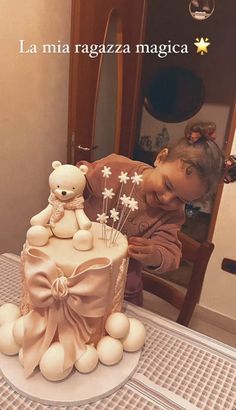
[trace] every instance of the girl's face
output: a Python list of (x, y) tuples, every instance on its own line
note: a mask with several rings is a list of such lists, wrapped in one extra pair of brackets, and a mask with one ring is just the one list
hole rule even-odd
[(193, 167), (191, 175), (186, 174), (186, 165), (179, 159), (168, 162), (168, 150), (164, 148), (158, 155), (154, 164), (155, 168), (143, 172), (143, 181), (141, 187), (141, 193), (143, 196), (146, 203), (151, 207), (157, 207), (166, 210), (175, 210), (182, 207), (185, 203), (194, 201), (202, 197), (206, 191), (206, 186), (202, 180), (199, 177)]

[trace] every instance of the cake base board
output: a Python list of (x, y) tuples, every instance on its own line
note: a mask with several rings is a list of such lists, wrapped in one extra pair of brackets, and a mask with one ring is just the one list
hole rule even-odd
[(87, 374), (82, 374), (74, 370), (67, 378), (62, 381), (56, 382), (50, 382), (43, 377), (39, 370), (36, 370), (33, 375), (25, 379), (22, 367), (17, 356), (7, 356), (0, 353), (0, 369), (5, 380), (12, 386), (15, 391), (24, 396), (35, 401), (45, 404), (54, 405), (81, 405), (97, 401), (113, 393), (126, 383), (134, 373), (137, 367), (141, 353), (141, 351), (133, 353), (128, 353), (124, 352), (123, 358), (120, 363), (113, 366), (104, 366), (100, 362), (94, 372)]

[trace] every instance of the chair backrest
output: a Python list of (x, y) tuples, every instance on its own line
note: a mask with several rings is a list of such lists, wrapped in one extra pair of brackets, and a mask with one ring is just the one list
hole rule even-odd
[(197, 241), (180, 231), (179, 234), (179, 239), (182, 244), (182, 260), (190, 264), (192, 272), (190, 280), (186, 291), (183, 291), (178, 288), (172, 283), (163, 279), (161, 277), (154, 274), (150, 271), (144, 269), (142, 273), (143, 277), (143, 289), (165, 300), (172, 305), (176, 307), (179, 311), (177, 322), (183, 325), (187, 326), (191, 318), (196, 305), (199, 299), (206, 270), (211, 255), (214, 248), (213, 244), (207, 241), (201, 243)]

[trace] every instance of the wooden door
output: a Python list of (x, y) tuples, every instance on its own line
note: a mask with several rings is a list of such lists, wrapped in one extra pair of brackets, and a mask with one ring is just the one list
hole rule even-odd
[[(142, 58), (142, 54), (136, 52), (136, 44), (143, 43), (145, 28), (147, 0), (72, 0), (72, 24), (71, 47), (69, 110), (68, 145), (68, 162), (75, 163), (81, 159), (92, 160), (95, 152), (101, 144), (101, 137), (103, 126), (107, 125), (106, 121), (111, 122), (109, 107), (113, 103), (114, 119), (114, 143), (109, 141), (102, 143), (105, 150), (129, 156), (132, 155), (138, 121), (140, 98), (139, 99)], [(110, 85), (108, 80), (105, 87), (108, 92), (108, 99), (111, 98), (111, 104), (107, 103), (107, 113), (103, 106), (103, 124), (100, 123), (100, 138), (99, 143), (96, 142), (97, 112), (99, 100), (101, 96), (101, 81), (105, 58), (109, 58), (112, 54), (116, 69), (112, 79), (116, 81)], [(115, 93), (114, 100), (112, 96), (112, 91), (115, 86)], [(112, 24), (114, 29), (110, 30)]]

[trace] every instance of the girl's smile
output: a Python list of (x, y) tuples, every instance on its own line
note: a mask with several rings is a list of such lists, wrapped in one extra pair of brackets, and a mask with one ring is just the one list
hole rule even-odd
[(202, 197), (206, 191), (207, 188), (205, 183), (200, 178), (194, 169), (187, 173), (186, 170), (186, 165), (179, 159), (171, 161), (168, 161), (168, 150), (164, 150), (159, 153), (155, 162), (155, 168), (151, 169), (145, 170), (143, 174), (143, 182), (141, 186), (141, 190), (145, 201), (150, 207), (158, 207), (167, 210), (174, 210), (184, 206), (184, 204), (198, 199)]

